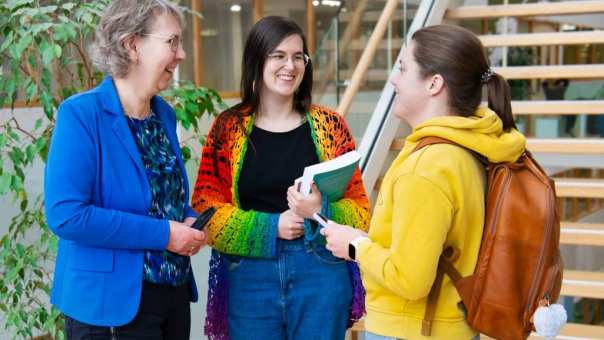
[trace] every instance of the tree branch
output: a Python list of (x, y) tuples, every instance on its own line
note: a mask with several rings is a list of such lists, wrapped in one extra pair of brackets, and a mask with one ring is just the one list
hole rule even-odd
[(81, 34), (81, 32), (79, 32), (80, 43), (78, 44), (72, 41), (72, 42), (76, 47), (78, 53), (82, 59), (82, 62), (85, 68), (87, 74), (87, 78), (86, 85), (87, 83), (87, 88), (91, 88), (94, 84), (93, 83), (93, 76), (91, 68), (87, 57), (85, 52), (82, 48), (81, 45), (83, 44), (83, 40)]
[(14, 128), (15, 129), (27, 136), (33, 141), (36, 141), (37, 139), (35, 136), (28, 131), (22, 128), (19, 123), (13, 115), (9, 121), (10, 123), (10, 121), (14, 122), (15, 125)]

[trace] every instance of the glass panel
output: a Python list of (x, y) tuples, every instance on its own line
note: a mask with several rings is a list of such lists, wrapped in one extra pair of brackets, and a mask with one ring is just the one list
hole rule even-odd
[[(202, 0), (201, 5), (201, 10), (203, 17), (200, 21), (201, 33), (203, 80), (202, 85), (213, 88), (219, 91), (238, 92), (241, 73), (241, 64), (243, 48), (246, 37), (253, 24), (253, 2), (249, 0)], [(182, 80), (194, 80), (194, 74), (192, 44), (192, 27), (190, 14), (187, 14), (187, 26), (185, 30), (185, 35), (187, 58), (181, 65), (180, 76)]]
[[(402, 46), (409, 27), (420, 1), (400, 1), (389, 23), (386, 31), (380, 42), (358, 92), (355, 96), (346, 118), (356, 140), (360, 142), (383, 89), (394, 66), (399, 52)], [(351, 32), (351, 39), (346, 51), (341, 53), (338, 76), (338, 96), (344, 93), (346, 87), (349, 83), (351, 77), (374, 30), (385, 4), (385, 1), (369, 1), (361, 16), (361, 20), (356, 23), (355, 27), (347, 27)], [(339, 17), (343, 23), (354, 24), (354, 9), (343, 11)]]

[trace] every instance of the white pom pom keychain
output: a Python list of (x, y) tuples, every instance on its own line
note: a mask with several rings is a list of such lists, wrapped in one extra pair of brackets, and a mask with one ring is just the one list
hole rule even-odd
[(559, 304), (549, 304), (549, 299), (545, 298), (539, 302), (539, 306), (533, 315), (533, 324), (538, 335), (547, 339), (552, 339), (558, 335), (561, 329), (567, 323), (567, 313), (563, 306)]

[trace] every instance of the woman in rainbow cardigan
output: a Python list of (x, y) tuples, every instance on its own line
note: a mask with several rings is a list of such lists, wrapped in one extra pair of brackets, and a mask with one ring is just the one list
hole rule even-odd
[(312, 213), (320, 211), (332, 220), (366, 230), (369, 222), (369, 204), (358, 169), (354, 175), (342, 199), (329, 203), (316, 188), (309, 197), (288, 193), (296, 178), (300, 177), (305, 166), (334, 158), (355, 148), (354, 142), (345, 122), (338, 114), (311, 104), (312, 67), (302, 29), (290, 19), (275, 16), (262, 18), (252, 29), (248, 37), (243, 55), (242, 102), (218, 116), (212, 127), (202, 151), (202, 157), (192, 201), (193, 208), (200, 212), (210, 207), (218, 209), (207, 226), (209, 242), (213, 249), (210, 264), (208, 299), (205, 333), (212, 339), (343, 339), (347, 328), (364, 313), (364, 292), (356, 265), (333, 257), (325, 248), (324, 239), (310, 219)]

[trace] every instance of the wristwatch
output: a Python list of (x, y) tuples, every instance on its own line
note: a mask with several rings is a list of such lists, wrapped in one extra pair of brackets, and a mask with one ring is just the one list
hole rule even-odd
[(370, 240), (368, 237), (364, 236), (359, 236), (351, 241), (348, 246), (348, 252), (349, 258), (353, 260), (354, 261), (356, 261), (356, 248), (361, 242)]
[(349, 258), (353, 260), (354, 261), (356, 261), (356, 250), (355, 246), (351, 243), (349, 243), (348, 248), (348, 252)]

